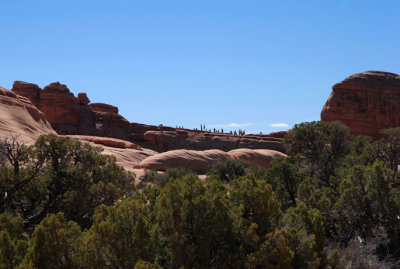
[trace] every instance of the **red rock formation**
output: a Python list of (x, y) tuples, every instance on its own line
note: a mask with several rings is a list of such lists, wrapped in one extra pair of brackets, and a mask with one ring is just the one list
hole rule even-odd
[(86, 94), (87, 93), (79, 93), (78, 96), (79, 103), (82, 105), (86, 105), (90, 103), (90, 101)]
[(118, 108), (111, 105), (99, 103), (90, 103), (89, 98), (82, 92), (76, 98), (66, 86), (58, 82), (52, 83), (41, 90), (37, 85), (25, 82), (15, 81), (12, 91), (18, 94), (29, 98), (34, 105), (45, 114), (47, 119), (58, 134), (67, 135), (84, 135), (115, 138), (133, 142), (144, 147), (160, 151), (165, 151), (177, 149), (192, 149), (196, 150), (219, 149), (226, 151), (238, 148), (254, 148), (271, 149), (282, 151), (281, 140), (282, 134), (277, 134), (273, 136), (267, 136), (251, 135), (239, 136), (224, 134), (220, 134), (161, 126), (153, 126), (129, 122), (118, 113)]
[(110, 105), (102, 103), (93, 103), (89, 105), (92, 111), (101, 112), (105, 112), (109, 113), (118, 114), (119, 111), (117, 107)]
[(15, 81), (12, 91), (18, 94), (29, 98), (36, 107), (43, 112), (50, 123), (58, 134), (76, 134), (98, 136), (113, 137), (123, 139), (129, 139), (130, 131), (130, 123), (120, 115), (118, 113), (118, 108), (110, 105), (102, 104), (92, 104), (88, 105), (90, 102), (85, 93), (80, 93), (77, 99), (66, 86), (58, 82), (52, 83), (41, 90), (37, 85), (23, 82)]
[(352, 133), (366, 135), (378, 138), (382, 136), (380, 132), (381, 129), (400, 126), (400, 76), (392, 73), (373, 71), (368, 71), (363, 73), (355, 74), (336, 84), (332, 87), (333, 91), (322, 110), (321, 115), (321, 119), (325, 121), (339, 121), (348, 126)]

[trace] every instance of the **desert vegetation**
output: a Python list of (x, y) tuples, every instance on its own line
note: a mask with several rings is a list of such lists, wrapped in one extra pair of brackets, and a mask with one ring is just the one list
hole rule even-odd
[(396, 129), (385, 130), (386, 139), (375, 141), (363, 136), (352, 136), (347, 128), (337, 122), (329, 123), (321, 121), (297, 124), (285, 137), (283, 143), (289, 157), (276, 160), (267, 168), (252, 166), (232, 160), (217, 164), (208, 172), (205, 181), (189, 170), (171, 169), (162, 174), (149, 170), (135, 186), (135, 175), (116, 165), (114, 156), (102, 155), (100, 149), (68, 138), (52, 135), (41, 136), (32, 147), (19, 144), (15, 137), (4, 139), (0, 146), (2, 164), (0, 170), (0, 268), (378, 268), (392, 268), (399, 265), (400, 252), (400, 181), (397, 168), (400, 145), (400, 131)]

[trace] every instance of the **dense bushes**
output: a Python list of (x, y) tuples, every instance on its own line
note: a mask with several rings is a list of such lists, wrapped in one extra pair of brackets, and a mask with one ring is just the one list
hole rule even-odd
[[(0, 216), (0, 262), (2, 268), (137, 268), (371, 268), (375, 267), (388, 268), (397, 264), (400, 256), (400, 193), (397, 169), (397, 154), (399, 147), (396, 131), (391, 131), (388, 140), (374, 142), (364, 137), (351, 137), (347, 129), (337, 123), (312, 122), (296, 125), (283, 140), (289, 154), (288, 158), (275, 160), (268, 169), (230, 161), (218, 164), (210, 170), (204, 181), (191, 171), (173, 168), (162, 174), (149, 170), (136, 188), (132, 185), (133, 176), (116, 165), (113, 157), (100, 155), (99, 150), (69, 139), (43, 135), (33, 147), (28, 148), (17, 145), (25, 153), (12, 158), (19, 160), (17, 166), (2, 166), (0, 187), (2, 192), (11, 191), (3, 202), (3, 212)], [(4, 143), (3, 148), (12, 147), (11, 143)]]
[(114, 157), (100, 154), (101, 150), (66, 137), (60, 137), (53, 135), (40, 136), (35, 145), (28, 147), (18, 144), (15, 138), (4, 141), (0, 147), (0, 153), (10, 159), (11, 166), (3, 165), (0, 170), (0, 193), (6, 193), (1, 199), (1, 212), (7, 211), (17, 213), (22, 216), (27, 223), (34, 225), (38, 223), (49, 213), (63, 212), (67, 219), (76, 221), (83, 227), (89, 227), (92, 221), (91, 217), (96, 207), (101, 204), (112, 205), (116, 200), (132, 193), (133, 189), (134, 176), (116, 165)]

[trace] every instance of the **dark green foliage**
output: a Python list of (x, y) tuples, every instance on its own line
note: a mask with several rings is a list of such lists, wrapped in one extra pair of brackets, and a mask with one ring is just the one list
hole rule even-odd
[(348, 129), (339, 123), (338, 122), (330, 123), (319, 121), (315, 122), (296, 124), (292, 130), (284, 137), (283, 142), (285, 148), (288, 154), (294, 156), (299, 159), (299, 163), (303, 165), (309, 173), (311, 177), (316, 177), (326, 186), (331, 187), (332, 183), (329, 178), (335, 174), (335, 170), (340, 163), (342, 158), (349, 152), (349, 145), (351, 137)]
[(281, 213), (278, 202), (274, 193), (273, 193), (271, 185), (267, 184), (265, 181), (256, 179), (251, 177), (239, 177), (230, 184), (231, 189), (230, 192), (230, 197), (236, 214), (239, 214), (240, 218), (240, 223), (243, 227), (245, 232), (252, 223), (257, 224), (257, 232), (258, 236), (263, 236), (274, 230), (278, 223)]
[(175, 179), (180, 178), (188, 174), (194, 174), (194, 172), (193, 171), (182, 168), (169, 168), (171, 169), (167, 169), (164, 173), (160, 173), (155, 170), (146, 170), (144, 176), (141, 177), (141, 186), (143, 186), (147, 183), (150, 183), (155, 184), (161, 187), (165, 186), (168, 182)]
[(67, 219), (76, 221), (82, 226), (87, 227), (91, 222), (91, 216), (96, 206), (102, 204), (111, 204), (124, 195), (128, 194), (133, 191), (134, 176), (124, 170), (115, 163), (115, 157), (100, 154), (102, 149), (92, 147), (88, 144), (72, 140), (66, 137), (58, 137), (54, 135), (40, 136), (35, 145), (38, 158), (44, 160), (46, 165), (43, 171), (43, 177), (46, 187), (47, 195), (42, 202), (42, 206), (39, 212), (27, 220), (33, 223), (39, 221), (48, 213), (56, 213), (60, 211), (64, 212)]
[(22, 234), (24, 233), (22, 219), (18, 217), (13, 217), (7, 214), (8, 213), (0, 214), (0, 268), (15, 268), (21, 262), (25, 255), (28, 247), (28, 242), (27, 238)]
[(162, 267), (156, 264), (155, 264), (141, 260), (137, 262), (134, 268), (135, 269), (161, 269)]
[(211, 175), (216, 175), (221, 180), (228, 182), (236, 178), (244, 175), (245, 173), (246, 164), (240, 161), (232, 159), (227, 159), (226, 161), (220, 162), (216, 164), (215, 165), (209, 172), (208, 174)]
[[(33, 148), (20, 147), (34, 156), (25, 160), (16, 177), (15, 167), (2, 166), (0, 170), (0, 189), (9, 190), (29, 177), (30, 179), (7, 199), (3, 199), (4, 210), (11, 213), (0, 214), (0, 268), (263, 268), (340, 268), (348, 266), (355, 268), (397, 268), (400, 255), (400, 183), (397, 170), (397, 130), (388, 130), (388, 139), (374, 142), (365, 137), (351, 137), (346, 128), (337, 123), (312, 122), (296, 125), (284, 140), (289, 157), (276, 160), (267, 168), (251, 166), (232, 160), (217, 164), (203, 181), (194, 173), (183, 169), (171, 169), (163, 173), (147, 171), (139, 188), (133, 188), (133, 176), (116, 165), (113, 157), (100, 155), (100, 150), (69, 139), (50, 135), (41, 137)], [(22, 217), (29, 228), (35, 219), (39, 224), (34, 230), (24, 229)], [(34, 172), (35, 164), (41, 168)]]
[(246, 268), (292, 268), (291, 264), (294, 256), (294, 252), (289, 246), (289, 235), (284, 228), (270, 233), (265, 236), (265, 240), (259, 247), (256, 252), (249, 254), (246, 261)]
[(78, 268), (82, 267), (81, 255), (85, 249), (81, 249), (82, 245), (81, 230), (79, 226), (74, 222), (70, 221), (68, 223), (62, 213), (57, 214), (51, 214), (46, 217), (35, 230), (33, 234), (29, 249), (22, 266), (24, 268), (41, 268), (45, 269), (49, 268)]
[(85, 254), (86, 262), (95, 268), (100, 268), (106, 265), (113, 268), (133, 268), (140, 259), (145, 260), (151, 260), (154, 256), (150, 242), (150, 234), (149, 225), (143, 210), (143, 206), (138, 202), (134, 200), (129, 200), (111, 207), (107, 207), (103, 205), (98, 208), (94, 216), (94, 223), (90, 229), (85, 235), (85, 241), (86, 249)]
[(275, 161), (271, 164), (265, 175), (268, 183), (272, 185), (275, 192), (280, 199), (281, 204), (285, 209), (291, 206), (296, 206), (297, 195), (299, 185), (306, 177), (304, 173), (302, 173), (301, 168), (297, 165), (293, 159), (289, 158), (283, 158)]
[[(178, 181), (168, 183), (162, 191), (156, 206), (157, 216), (156, 223), (159, 239), (159, 262), (165, 266), (174, 268), (178, 268), (182, 266), (199, 268), (210, 267), (216, 268), (229, 267), (230, 262), (230, 257), (234, 255), (233, 249), (234, 243), (233, 229), (229, 214), (229, 201), (226, 196), (226, 190), (218, 181), (214, 181), (204, 186), (198, 177), (193, 175), (189, 175), (182, 178)], [(166, 257), (164, 253), (169, 253)]]
[(33, 146), (28, 147), (18, 142), (18, 136), (14, 136), (10, 138), (6, 137), (0, 143), (0, 157), (1, 161), (0, 176), (1, 181), (0, 184), (0, 193), (5, 194), (0, 196), (0, 214), (7, 210), (19, 210), (25, 213), (26, 209), (24, 206), (24, 197), (16, 197), (21, 190), (31, 183), (41, 171), (44, 161), (37, 153), (38, 153)]

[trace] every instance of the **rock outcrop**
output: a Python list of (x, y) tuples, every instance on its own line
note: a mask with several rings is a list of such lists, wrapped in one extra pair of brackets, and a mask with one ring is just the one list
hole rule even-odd
[(0, 138), (17, 136), (20, 143), (33, 144), (38, 137), (43, 134), (55, 133), (48, 121), (46, 119), (44, 114), (40, 111), (30, 102), (28, 98), (20, 96), (4, 88), (0, 87)]
[(185, 168), (200, 173), (204, 173), (208, 171), (216, 162), (223, 161), (232, 158), (229, 154), (223, 151), (219, 150), (207, 150), (203, 151), (187, 150), (181, 149), (183, 150), (173, 150), (166, 152), (160, 153), (149, 157), (140, 162), (139, 167), (143, 169), (154, 169), (164, 171), (170, 168)]
[(205, 173), (217, 163), (229, 159), (234, 159), (243, 161), (250, 164), (256, 164), (267, 167), (275, 159), (281, 157), (285, 157), (286, 155), (280, 152), (272, 150), (256, 150), (244, 148), (242, 149), (238, 149), (227, 152), (219, 150), (207, 150), (203, 151), (193, 150), (173, 150), (153, 155), (140, 162), (139, 167), (143, 169), (154, 169), (164, 171), (170, 168), (175, 168), (177, 167), (189, 169), (201, 173)]
[(232, 156), (235, 159), (240, 160), (249, 164), (256, 164), (261, 166), (268, 167), (272, 161), (276, 159), (281, 157), (282, 158), (287, 156), (287, 155), (280, 152), (274, 150), (260, 149), (255, 149), (239, 148), (241, 149), (236, 149), (228, 152), (228, 154)]
[(249, 135), (241, 136), (226, 134), (217, 134), (195, 130), (183, 129), (179, 129), (163, 126), (154, 126), (129, 122), (125, 118), (118, 114), (118, 108), (111, 105), (100, 103), (90, 103), (89, 99), (85, 93), (79, 93), (77, 98), (70, 91), (67, 86), (58, 82), (50, 84), (42, 90), (35, 84), (18, 81), (15, 81), (12, 91), (17, 94), (27, 97), (38, 109), (44, 113), (46, 118), (57, 133), (63, 135), (81, 135), (114, 138), (132, 142), (146, 148), (158, 151), (165, 151), (179, 149), (188, 149), (197, 150), (218, 149), (226, 151), (239, 148), (253, 148), (270, 149), (282, 151), (281, 139), (284, 133), (276, 133), (271, 136), (265, 135)]
[(75, 140), (85, 141), (90, 142), (101, 145), (115, 148), (128, 149), (135, 149), (140, 150), (143, 148), (142, 147), (136, 144), (123, 140), (113, 138), (101, 137), (92, 136), (74, 135), (69, 135), (67, 136)]
[(81, 105), (86, 105), (90, 103), (90, 101), (86, 94), (87, 93), (79, 93), (78, 96), (78, 100)]
[(27, 97), (39, 110), (43, 112), (55, 131), (59, 134), (66, 135), (86, 135), (107, 137), (111, 137), (120, 139), (129, 140), (130, 132), (130, 123), (118, 113), (118, 108), (110, 105), (98, 103), (91, 105), (89, 99), (85, 93), (80, 93), (77, 98), (70, 91), (67, 86), (59, 83), (60, 82), (52, 83), (42, 90), (37, 85), (24, 82), (16, 81), (13, 86), (12, 91), (19, 95)]
[(324, 121), (339, 121), (348, 126), (352, 133), (357, 134), (367, 135), (377, 139), (383, 136), (379, 131), (382, 129), (400, 126), (400, 76), (396, 74), (386, 72), (370, 71), (353, 75), (336, 84), (332, 88), (333, 90), (321, 113), (321, 119)]

